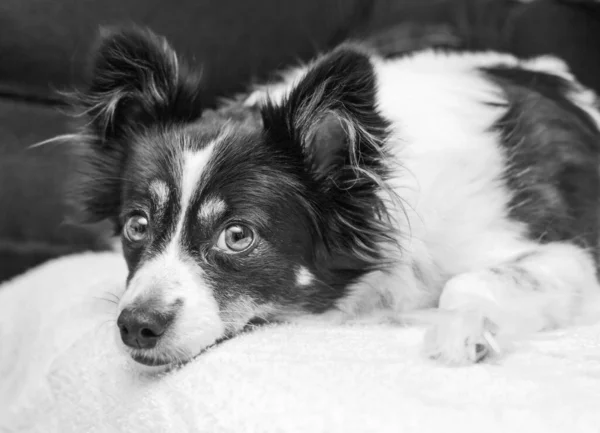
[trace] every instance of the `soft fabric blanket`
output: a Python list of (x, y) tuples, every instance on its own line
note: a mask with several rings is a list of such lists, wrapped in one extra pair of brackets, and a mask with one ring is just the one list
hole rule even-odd
[(600, 326), (579, 327), (546, 334), (516, 344), (513, 350), (494, 362), (464, 368), (448, 368), (423, 358), (419, 350), (423, 329), (378, 325), (324, 327), (316, 325), (272, 326), (257, 330), (217, 346), (184, 367), (160, 375), (141, 370), (121, 354), (115, 340), (114, 304), (106, 300), (120, 291), (127, 271), (119, 254), (90, 254), (56, 260), (0, 287), (0, 431), (14, 432), (233, 432), (240, 433), (263, 432), (421, 432), (512, 432), (600, 432)]

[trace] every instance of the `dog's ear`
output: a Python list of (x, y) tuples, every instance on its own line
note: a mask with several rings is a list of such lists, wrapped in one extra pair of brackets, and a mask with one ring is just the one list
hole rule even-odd
[(292, 152), (299, 148), (303, 158), (306, 170), (321, 193), (322, 200), (321, 207), (329, 210), (328, 215), (329, 233), (332, 229), (339, 234), (332, 242), (342, 248), (351, 249), (366, 257), (377, 250), (374, 244), (380, 237), (383, 227), (378, 224), (376, 213), (385, 211), (379, 194), (389, 173), (389, 158), (385, 157), (385, 145), (390, 124), (379, 114), (377, 107), (377, 81), (374, 68), (374, 56), (359, 46), (344, 45), (318, 60), (311, 66), (282, 102), (278, 103), (267, 102), (262, 112), (265, 131), (279, 148), (291, 147)]
[(90, 82), (84, 90), (75, 94), (74, 103), (79, 114), (83, 116), (86, 125), (82, 135), (83, 145), (77, 149), (82, 154), (79, 160), (78, 175), (74, 180), (72, 199), (82, 213), (75, 218), (90, 221), (108, 219), (117, 220), (121, 201), (123, 172), (133, 135), (153, 127), (192, 121), (201, 115), (199, 75), (189, 71), (166, 41), (148, 30), (135, 27), (121, 29), (102, 29), (92, 60)]
[(87, 117), (95, 135), (104, 142), (120, 138), (140, 129), (154, 124), (183, 122), (193, 120), (201, 115), (199, 74), (192, 74), (180, 60), (165, 39), (148, 30), (136, 27), (126, 28), (102, 28), (91, 65), (91, 79), (88, 87), (80, 93), (77, 103)]
[(293, 89), (283, 103), (277, 104), (268, 103), (263, 110), (263, 121), (266, 129), (277, 141), (288, 140), (301, 145), (313, 175), (320, 178), (334, 177), (341, 167), (376, 170), (380, 160), (383, 142), (387, 134), (388, 124), (378, 113), (376, 105), (376, 79), (370, 53), (358, 46), (344, 45), (317, 61)]

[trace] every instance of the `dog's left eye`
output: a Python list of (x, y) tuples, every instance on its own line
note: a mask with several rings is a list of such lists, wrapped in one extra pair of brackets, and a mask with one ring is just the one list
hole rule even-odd
[(141, 215), (136, 215), (129, 218), (126, 223), (123, 229), (123, 233), (128, 240), (132, 242), (139, 242), (143, 241), (146, 237), (148, 232), (148, 219)]
[(242, 224), (231, 224), (222, 231), (219, 236), (216, 247), (221, 250), (227, 253), (234, 254), (244, 252), (254, 246), (256, 237), (253, 230), (247, 226)]

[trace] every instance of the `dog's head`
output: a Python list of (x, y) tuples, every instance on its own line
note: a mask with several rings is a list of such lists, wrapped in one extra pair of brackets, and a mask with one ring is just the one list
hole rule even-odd
[(120, 235), (129, 271), (126, 289), (118, 305), (118, 325), (122, 339), (135, 361), (155, 365), (188, 360), (222, 337), (233, 335), (255, 318), (271, 319), (288, 315), (322, 312), (332, 307), (354, 281), (380, 264), (380, 243), (390, 236), (381, 195), (381, 184), (387, 173), (382, 146), (388, 124), (378, 115), (375, 104), (376, 86), (371, 57), (360, 49), (343, 46), (315, 62), (283, 101), (265, 103), (260, 107), (229, 106), (219, 110), (202, 110), (199, 79), (177, 57), (165, 40), (145, 30), (131, 29), (104, 32), (95, 53), (90, 84), (77, 100), (88, 121), (81, 198), (90, 217), (112, 220)]

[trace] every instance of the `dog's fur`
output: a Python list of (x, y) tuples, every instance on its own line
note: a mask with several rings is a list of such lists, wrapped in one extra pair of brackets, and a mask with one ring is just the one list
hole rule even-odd
[[(203, 110), (198, 77), (187, 69), (165, 40), (143, 29), (105, 31), (95, 54), (91, 84), (77, 99), (89, 123), (83, 134), (87, 151), (81, 198), (91, 218), (112, 220), (120, 234), (135, 216), (149, 222), (141, 240), (123, 236), (123, 251), (131, 272), (117, 312), (134, 311), (160, 315), (166, 327), (153, 348), (127, 348), (135, 360), (156, 365), (188, 360), (221, 338), (236, 334), (255, 318), (268, 321), (295, 320), (308, 316), (331, 320), (346, 320), (385, 311), (396, 317), (439, 305), (425, 342), (427, 355), (449, 363), (471, 363), (500, 348), (507, 337), (568, 325), (593, 313), (600, 290), (597, 278), (600, 192), (600, 116), (594, 95), (576, 82), (561, 61), (547, 57), (526, 61), (494, 53), (467, 54), (427, 51), (388, 60), (358, 45), (347, 44), (287, 72), (280, 81), (259, 88), (214, 110)], [(256, 238), (249, 250), (233, 254), (220, 243), (229, 224), (243, 224)]]

